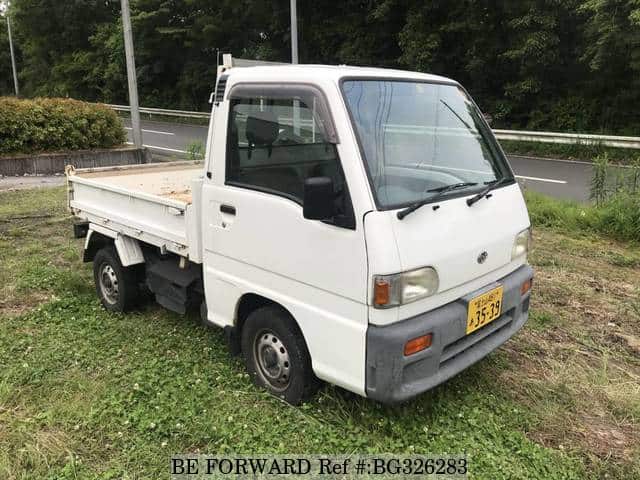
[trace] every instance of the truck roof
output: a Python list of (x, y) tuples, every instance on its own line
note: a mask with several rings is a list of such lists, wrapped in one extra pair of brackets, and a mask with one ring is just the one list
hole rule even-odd
[(426, 81), (458, 83), (450, 78), (437, 75), (417, 72), (391, 69), (342, 65), (316, 65), (308, 64), (300, 65), (280, 64), (282, 65), (253, 66), (249, 67), (233, 68), (229, 71), (230, 76), (236, 80), (275, 79), (307, 78), (311, 80), (325, 79), (337, 81), (345, 77), (370, 77), (387, 78), (412, 79)]

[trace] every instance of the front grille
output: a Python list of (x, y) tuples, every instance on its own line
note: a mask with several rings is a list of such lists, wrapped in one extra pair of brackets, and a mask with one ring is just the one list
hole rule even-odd
[(465, 352), (470, 349), (479, 347), (485, 341), (490, 337), (507, 328), (511, 325), (515, 312), (515, 308), (504, 313), (501, 317), (469, 335), (466, 335), (445, 346), (440, 359), (440, 368), (443, 368), (446, 364)]

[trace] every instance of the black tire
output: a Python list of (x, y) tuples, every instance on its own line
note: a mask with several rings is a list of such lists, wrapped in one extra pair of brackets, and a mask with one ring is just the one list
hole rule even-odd
[(140, 294), (139, 283), (139, 270), (136, 266), (128, 267), (123, 267), (113, 245), (101, 248), (96, 254), (93, 262), (94, 280), (97, 294), (104, 308), (110, 311), (119, 312), (125, 312), (132, 309), (136, 304)]
[(242, 329), (241, 336), (241, 348), (246, 368), (256, 384), (266, 389), (274, 395), (293, 405), (298, 405), (313, 395), (318, 388), (319, 382), (313, 373), (309, 354), (303, 336), (296, 323), (287, 312), (276, 306), (266, 306), (256, 310), (249, 315)]

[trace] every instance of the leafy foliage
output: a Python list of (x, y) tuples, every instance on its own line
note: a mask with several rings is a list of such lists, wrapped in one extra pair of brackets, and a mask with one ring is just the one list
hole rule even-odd
[(42, 151), (72, 150), (98, 148), (105, 148), (124, 143), (126, 138), (122, 123), (114, 111), (105, 106), (68, 99), (38, 98), (31, 100), (20, 100), (9, 97), (0, 97), (0, 154), (37, 152)]
[[(482, 109), (494, 115), (495, 126), (568, 131), (599, 131), (634, 135), (640, 127), (640, 117), (633, 105), (640, 105), (640, 2), (636, 0), (523, 0), (518, 2), (483, 0), (459, 2), (408, 0), (384, 0), (360, 1), (298, 0), (300, 62), (380, 66), (432, 72), (460, 80), (478, 101)], [(141, 103), (146, 106), (204, 110), (215, 81), (218, 52), (231, 52), (234, 56), (276, 61), (290, 60), (289, 3), (248, 0), (131, 0), (132, 17)], [(11, 7), (24, 95), (68, 96), (119, 104), (127, 99), (126, 76), (119, 2), (96, 0), (18, 0)], [(7, 56), (6, 33), (0, 31), (0, 93), (11, 94), (10, 67)]]

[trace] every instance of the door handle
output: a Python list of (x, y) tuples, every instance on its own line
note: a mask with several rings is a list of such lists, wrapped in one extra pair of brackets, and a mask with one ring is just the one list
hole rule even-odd
[(221, 204), (220, 207), (220, 211), (223, 213), (236, 216), (236, 209), (234, 206), (223, 204)]

